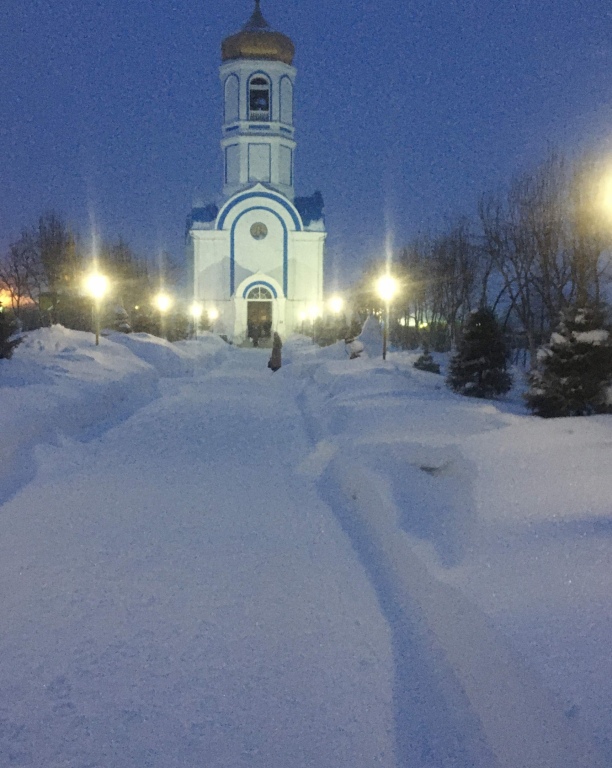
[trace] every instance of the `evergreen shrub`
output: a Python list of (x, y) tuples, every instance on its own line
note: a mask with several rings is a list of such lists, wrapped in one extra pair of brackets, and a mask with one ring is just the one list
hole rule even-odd
[(423, 350), (423, 354), (415, 361), (413, 365), (416, 369), (438, 374), (440, 374), (440, 365), (434, 361), (428, 347), (424, 344)]
[(454, 391), (467, 396), (482, 398), (491, 398), (508, 392), (512, 385), (512, 379), (507, 370), (507, 349), (504, 337), (494, 312), (491, 308), (485, 307), (470, 313), (456, 351), (450, 363), (447, 383)]
[(22, 338), (11, 338), (17, 328), (17, 323), (4, 311), (0, 311), (0, 359), (10, 359), (16, 346), (21, 343)]
[(612, 412), (610, 389), (612, 385), (612, 342), (603, 307), (594, 306), (569, 307), (562, 313), (561, 320), (549, 343), (538, 350), (538, 366), (529, 376), (530, 387), (525, 396), (528, 407), (533, 413), (544, 418), (588, 415)]

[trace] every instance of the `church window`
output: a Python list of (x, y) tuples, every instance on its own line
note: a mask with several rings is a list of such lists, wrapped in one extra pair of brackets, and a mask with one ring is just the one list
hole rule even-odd
[(248, 300), (252, 300), (269, 301), (273, 299), (272, 294), (270, 290), (262, 286), (256, 286), (250, 290), (247, 297)]
[(267, 79), (261, 76), (252, 77), (249, 83), (249, 120), (270, 121), (270, 84)]

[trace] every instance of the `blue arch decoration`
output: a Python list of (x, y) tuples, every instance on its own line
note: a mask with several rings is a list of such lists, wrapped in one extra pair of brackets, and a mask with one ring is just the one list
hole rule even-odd
[(216, 230), (222, 230), (228, 215), (233, 208), (240, 203), (246, 200), (254, 198), (267, 199), (274, 201), (283, 207), (290, 216), (297, 231), (302, 231), (303, 228), (301, 220), (296, 210), (289, 201), (280, 195), (277, 195), (270, 192), (256, 192), (250, 191), (239, 195), (234, 199), (229, 201), (224, 209), (222, 209), (217, 221)]
[(295, 87), (291, 78), (287, 75), (282, 75), (279, 82), (279, 113), (278, 118), (280, 123), (284, 122), (282, 119), (283, 95), (283, 82), (288, 80), (291, 90), (291, 123), (284, 123), (293, 127), (294, 121), (294, 93)]
[(230, 73), (225, 79), (223, 84), (224, 112), (224, 125), (227, 125), (228, 122), (227, 117), (227, 89), (228, 83), (231, 78), (235, 78), (237, 82), (237, 91), (236, 89), (237, 103), (236, 107), (237, 109), (237, 115), (236, 120), (240, 120), (240, 81), (239, 76), (235, 73)]
[[(288, 277), (288, 230), (285, 222), (281, 215), (267, 207), (263, 206), (253, 206), (241, 212), (236, 218), (232, 224), (230, 231), (230, 296), (234, 296), (235, 290), (235, 229), (240, 219), (246, 214), (255, 210), (263, 210), (275, 216), (281, 224), (283, 231), (283, 292), (285, 297), (287, 295)], [(259, 195), (252, 195), (256, 197)]]
[(277, 292), (273, 285), (265, 281), (258, 280), (249, 284), (244, 290), (243, 294), (243, 298), (246, 299), (249, 291), (258, 286), (263, 286), (270, 290), (272, 294), (274, 299), (278, 298)]

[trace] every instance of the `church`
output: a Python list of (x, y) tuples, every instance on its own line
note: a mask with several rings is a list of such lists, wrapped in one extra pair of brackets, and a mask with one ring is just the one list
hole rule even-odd
[(248, 339), (264, 340), (276, 332), (283, 338), (302, 327), (306, 317), (312, 318), (322, 307), (324, 246), (326, 236), (322, 195), (318, 191), (310, 197), (294, 197), (294, 158), (296, 146), (294, 122), (294, 99), (296, 70), (293, 66), (294, 44), (289, 37), (272, 29), (262, 15), (259, 0), (255, 0), (253, 14), (241, 31), (222, 41), (220, 74), (223, 98), (221, 145), (223, 160), (223, 186), (220, 201), (192, 208), (187, 224), (188, 261), (193, 266), (193, 295), (210, 319), (214, 319), (214, 330), (237, 344), (248, 343)]

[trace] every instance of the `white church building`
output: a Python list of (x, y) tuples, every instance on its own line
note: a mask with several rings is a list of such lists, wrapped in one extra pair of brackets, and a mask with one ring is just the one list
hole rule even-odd
[(223, 97), (223, 122), (221, 134), (224, 174), (222, 195), (219, 201), (194, 208), (188, 220), (187, 243), (189, 260), (193, 267), (193, 297), (215, 321), (214, 329), (236, 343), (242, 343), (254, 335), (265, 338), (275, 331), (283, 338), (301, 327), (305, 318), (318, 310), (323, 300), (323, 268), (325, 233), (322, 195), (317, 192), (311, 197), (294, 197), (294, 157), (296, 145), (293, 119), (296, 70), (293, 66), (294, 46), (290, 38), (271, 29), (261, 13), (259, 0), (255, 0), (254, 12), (242, 31), (223, 40), (220, 73)]

